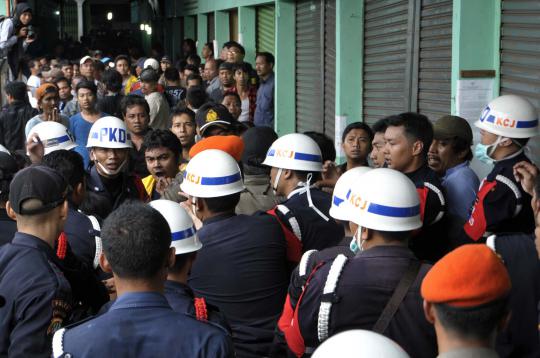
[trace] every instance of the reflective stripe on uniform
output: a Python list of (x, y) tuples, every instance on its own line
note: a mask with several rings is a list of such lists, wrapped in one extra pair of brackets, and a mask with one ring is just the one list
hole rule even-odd
[[(424, 182), (424, 186), (431, 190), (432, 191), (436, 194), (440, 202), (442, 208), (446, 207), (445, 206), (445, 201), (444, 196), (440, 189), (434, 185), (428, 182)], [(433, 224), (441, 220), (444, 215), (444, 211), (442, 209), (437, 215), (433, 222), (429, 224)]]
[(516, 198), (517, 202), (516, 208), (514, 212), (514, 217), (518, 215), (522, 208), (522, 204), (521, 202), (522, 196), (520, 191), (514, 182), (510, 179), (502, 175), (497, 175), (494, 179), (504, 184), (510, 188), (510, 189), (514, 194)]
[[(290, 218), (288, 216), (288, 221), (294, 234), (300, 241), (302, 240), (302, 236), (299, 224), (296, 218), (291, 214)], [(290, 210), (284, 205), (281, 204), (276, 206), (277, 210), (285, 216), (290, 213)]]
[[(343, 268), (348, 259), (344, 254), (340, 254), (335, 259), (330, 268), (323, 291), (323, 296), (331, 296), (335, 294), (337, 284)], [(324, 300), (324, 297), (319, 309), (317, 326), (318, 338), (321, 343), (329, 337), (329, 321), (333, 302), (330, 300)]]
[(95, 243), (96, 249), (94, 258), (93, 263), (93, 268), (96, 269), (99, 267), (99, 262), (102, 251), (102, 243), (101, 238), (96, 234), (100, 233), (100, 226), (98, 220), (93, 216), (89, 215), (87, 216), (91, 223), (94, 230)]
[(495, 243), (496, 239), (496, 235), (492, 235), (488, 237), (486, 241), (486, 246), (488, 246), (492, 251), (496, 253), (496, 248)]
[(52, 345), (53, 357), (56, 358), (60, 357), (64, 354), (63, 345), (63, 337), (66, 330), (65, 328), (61, 328), (56, 332), (55, 333), (52, 340)]
[(308, 250), (303, 254), (299, 264), (299, 277), (302, 278), (307, 274), (307, 267), (311, 257), (317, 250)]

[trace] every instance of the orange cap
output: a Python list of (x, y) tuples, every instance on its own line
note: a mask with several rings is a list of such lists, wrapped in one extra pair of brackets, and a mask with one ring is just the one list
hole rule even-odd
[(205, 150), (210, 149), (216, 149), (221, 150), (227, 153), (233, 157), (236, 161), (240, 161), (244, 150), (244, 143), (241, 137), (231, 135), (226, 136), (213, 136), (205, 138), (193, 145), (189, 152), (190, 159), (192, 158), (197, 154)]
[(42, 99), (46, 92), (48, 88), (54, 88), (58, 91), (57, 86), (52, 83), (45, 83), (38, 87), (35, 93), (36, 98), (39, 102)]
[(511, 283), (509, 275), (506, 268), (499, 257), (488, 247), (482, 244), (469, 244), (460, 247), (447, 254), (431, 268), (422, 282), (421, 291), (422, 297), (427, 301), (433, 303), (442, 303), (456, 307), (476, 307), (504, 297), (509, 294)]

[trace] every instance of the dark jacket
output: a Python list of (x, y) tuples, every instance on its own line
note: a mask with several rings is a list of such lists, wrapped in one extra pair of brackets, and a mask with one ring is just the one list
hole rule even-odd
[(16, 101), (5, 107), (0, 114), (0, 144), (1, 144), (11, 151), (22, 150), (26, 147), (25, 127), (28, 120), (38, 114), (38, 111), (32, 107), (28, 102)]
[(123, 118), (120, 104), (124, 96), (119, 93), (112, 95), (107, 95), (100, 98), (97, 103), (97, 109), (102, 112), (110, 114), (112, 116), (119, 118)]

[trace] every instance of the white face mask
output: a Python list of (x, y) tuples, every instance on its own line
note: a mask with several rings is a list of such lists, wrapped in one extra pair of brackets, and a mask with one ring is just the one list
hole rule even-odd
[(279, 183), (280, 178), (283, 170), (282, 168), (279, 168), (273, 183), (272, 186), (273, 191), (274, 195), (277, 195), (277, 191)]
[(191, 209), (194, 216), (197, 217), (197, 205), (196, 207), (197, 199), (194, 197), (192, 197), (191, 202)]
[(119, 174), (124, 168), (127, 162), (127, 158), (120, 164), (116, 170), (109, 170), (98, 161), (94, 155), (92, 159), (94, 161), (97, 167), (99, 167), (100, 171), (106, 175), (109, 176), (115, 176)]
[(360, 252), (364, 251), (363, 245), (363, 241), (361, 237), (362, 233), (362, 227), (360, 226), (359, 225), (353, 236), (352, 240), (350, 244), (350, 249), (355, 255)]

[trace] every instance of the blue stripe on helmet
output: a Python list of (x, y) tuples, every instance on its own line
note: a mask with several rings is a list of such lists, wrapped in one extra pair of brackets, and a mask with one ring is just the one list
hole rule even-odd
[(171, 237), (172, 241), (177, 241), (185, 239), (191, 237), (195, 235), (196, 231), (195, 227), (191, 227), (187, 229), (182, 231), (176, 232), (171, 233)]
[[(515, 128), (533, 128), (537, 126), (539, 121), (537, 118), (536, 120), (528, 121), (517, 121), (516, 124)], [(489, 116), (480, 118), (480, 121), (484, 121), (495, 124), (496, 117), (495, 116), (490, 114)]]
[(306, 161), (318, 162), (322, 162), (322, 160), (321, 156), (312, 154), (305, 153), (295, 152), (294, 157), (294, 159)]
[(62, 143), (70, 141), (71, 139), (69, 135), (65, 135), (63, 136), (46, 140), (45, 147), (50, 147), (58, 145)]
[(201, 180), (201, 185), (224, 185), (233, 183), (237, 182), (241, 180), (241, 175), (240, 173), (236, 173), (231, 175), (220, 177), (202, 177)]
[(373, 214), (384, 216), (393, 217), (397, 217), (401, 218), (412, 217), (416, 216), (420, 214), (420, 206), (418, 205), (411, 207), (394, 207), (372, 203), (370, 203), (367, 211)]
[(340, 206), (344, 201), (344, 199), (342, 199), (336, 196), (334, 196), (333, 201), (333, 205), (338, 206)]

